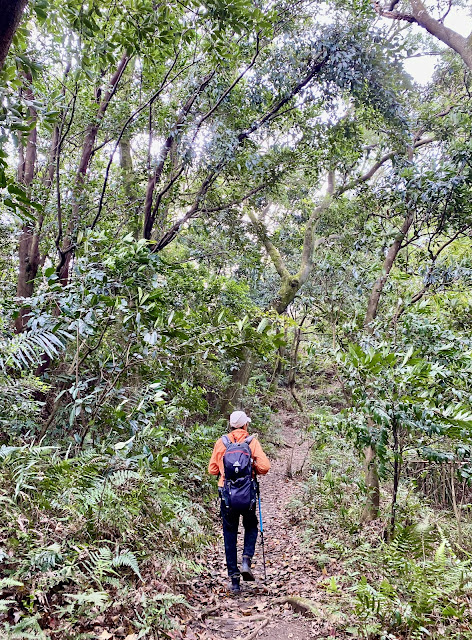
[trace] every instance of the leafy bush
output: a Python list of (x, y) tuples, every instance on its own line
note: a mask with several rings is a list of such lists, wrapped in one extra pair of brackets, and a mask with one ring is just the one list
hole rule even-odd
[[(73, 631), (93, 626), (94, 620), (119, 602), (137, 631), (170, 628), (169, 608), (184, 603), (184, 598), (169, 591), (173, 578), (169, 577), (153, 595), (143, 593), (139, 606), (135, 606), (136, 590), (140, 584), (153, 583), (160, 575), (154, 563), (166, 549), (167, 559), (162, 566), (177, 564), (184, 548), (199, 548), (206, 537), (208, 520), (201, 503), (211, 486), (208, 480), (198, 479), (196, 471), (201, 469), (203, 458), (208, 458), (216, 430), (197, 425), (193, 431), (172, 435), (157, 427), (143, 430), (126, 442), (106, 443), (72, 455), (71, 447), (65, 450), (60, 446), (0, 446), (0, 498), (5, 515), (0, 526), (0, 564), (6, 580), (2, 583), (3, 597), (0, 612), (0, 629), (10, 637), (42, 637), (41, 626), (62, 625), (68, 628), (66, 637), (76, 637)], [(198, 489), (201, 501), (193, 499)]]

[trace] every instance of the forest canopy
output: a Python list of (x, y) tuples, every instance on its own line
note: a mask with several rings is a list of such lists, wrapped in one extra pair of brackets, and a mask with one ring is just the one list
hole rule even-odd
[[(287, 410), (298, 416), (301, 433), (312, 442), (297, 504), (307, 515), (307, 547), (358, 553), (359, 573), (343, 586), (350, 617), (337, 622), (341, 638), (469, 638), (471, 606), (472, 350), (472, 198), (471, 87), (472, 23), (467, 2), (336, 0), (186, 0), (152, 1), (2, 0), (0, 10), (0, 498), (4, 514), (0, 528), (0, 636), (11, 638), (93, 638), (116, 614), (131, 638), (187, 637), (177, 623), (190, 601), (179, 585), (200, 571), (194, 558), (211, 542), (214, 485), (205, 472), (213, 442), (225, 431), (230, 410), (244, 408), (274, 459), (283, 445), (277, 416)], [(410, 60), (432, 58), (436, 62), (430, 78), (409, 75)], [(322, 513), (333, 524), (329, 548), (317, 523)], [(365, 564), (364, 545), (370, 545), (376, 565)], [(156, 574), (168, 586), (153, 592)], [(445, 594), (441, 594), (441, 573), (447, 576)]]

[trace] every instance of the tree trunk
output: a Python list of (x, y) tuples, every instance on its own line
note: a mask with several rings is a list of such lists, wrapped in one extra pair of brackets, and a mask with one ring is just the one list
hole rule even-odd
[(461, 517), (461, 513), (460, 509), (457, 504), (456, 496), (455, 483), (455, 469), (454, 464), (450, 464), (450, 473), (451, 495), (453, 508), (457, 524), (457, 528), (458, 538), (459, 545), (462, 545), (462, 536)]
[(394, 454), (394, 465), (393, 488), (391, 508), (390, 530), (387, 534), (387, 540), (393, 539), (395, 532), (396, 519), (397, 501), (401, 470), (401, 455), (398, 428), (399, 426), (395, 417), (392, 422), (392, 429), (394, 441), (394, 446), (393, 450)]
[[(374, 285), (368, 303), (364, 326), (370, 334), (373, 330), (372, 323), (377, 314), (379, 302), (386, 282), (402, 245), (403, 241), (409, 230), (413, 221), (413, 213), (408, 213), (404, 220), (400, 231), (388, 251), (383, 266), (381, 275), (376, 281)], [(368, 522), (378, 517), (380, 492), (379, 494), (379, 481), (376, 463), (376, 455), (375, 451), (371, 446), (364, 450), (365, 459), (364, 463), (367, 492), (367, 502), (361, 517), (361, 522)]]
[[(41, 257), (39, 249), (40, 236), (44, 220), (42, 213), (38, 218), (36, 223), (27, 223), (23, 225), (20, 237), (18, 254), (19, 260), (19, 269), (16, 294), (18, 298), (30, 298), (34, 292), (35, 281), (41, 262)], [(36, 128), (28, 135), (27, 151), (20, 165), (18, 173), (20, 180), (28, 188), (33, 180), (36, 157)], [(43, 177), (43, 184), (50, 189), (53, 181), (55, 161), (59, 139), (59, 128), (55, 127), (51, 144), (47, 169)], [(20, 334), (26, 327), (30, 310), (29, 305), (22, 305), (15, 321), (15, 331)], [(31, 106), (29, 112), (33, 111)]]
[(380, 298), (396, 258), (401, 248), (403, 241), (409, 230), (413, 221), (413, 214), (408, 213), (404, 220), (400, 231), (388, 251), (383, 266), (381, 274), (374, 284), (368, 303), (364, 323), (364, 327), (371, 333), (373, 328), (370, 326), (377, 314)]
[[(18, 250), (19, 268), (16, 294), (18, 298), (30, 298), (34, 290), (34, 281), (40, 265), (39, 242), (39, 233), (42, 223), (42, 215), (38, 219), (38, 225), (32, 221), (24, 223), (21, 231)], [(37, 154), (37, 130), (36, 125), (37, 113), (33, 105), (34, 95), (31, 87), (32, 79), (31, 72), (24, 72), (23, 76), (25, 83), (21, 90), (22, 94), (29, 103), (28, 111), (30, 118), (30, 123), (34, 125), (27, 137), (25, 149), (20, 148), (20, 160), (17, 173), (18, 182), (29, 190), (34, 178)], [(15, 329), (18, 334), (25, 329), (30, 311), (30, 306), (22, 304), (15, 322)]]
[(302, 321), (301, 325), (296, 326), (292, 345), (290, 361), (290, 368), (288, 376), (288, 386), (293, 398), (302, 412), (304, 409), (303, 405), (296, 391), (296, 375), (298, 355), (302, 332), (301, 329)]
[[(299, 272), (294, 275), (289, 272), (281, 254), (271, 241), (263, 221), (265, 211), (262, 215), (262, 220), (249, 209), (247, 213), (257, 232), (281, 280), (278, 293), (269, 308), (275, 309), (280, 316), (285, 312), (309, 277), (313, 267), (314, 252), (319, 244), (337, 236), (315, 240), (314, 234), (316, 224), (319, 218), (330, 205), (335, 194), (339, 195), (352, 188), (371, 179), (384, 164), (396, 154), (390, 153), (384, 156), (365, 174), (347, 185), (335, 191), (335, 175), (333, 171), (328, 172), (328, 186), (326, 195), (310, 217), (305, 232)], [(377, 311), (378, 304), (384, 285), (403, 240), (411, 224), (412, 218), (407, 227), (402, 226), (401, 239), (386, 274), (378, 279), (371, 295), (366, 316), (365, 325), (370, 324)], [(410, 151), (429, 143), (431, 139), (417, 141)], [(247, 365), (243, 362), (240, 367), (244, 369)], [(231, 388), (227, 395), (231, 397)]]
[[(85, 180), (92, 156), (97, 134), (109, 105), (116, 91), (123, 74), (130, 60), (128, 54), (123, 54), (113, 75), (110, 80), (109, 85), (104, 97), (101, 101), (93, 121), (87, 128), (82, 148), (81, 156), (73, 190), (72, 211), (63, 245), (60, 252), (61, 258), (57, 270), (62, 287), (69, 283), (70, 267), (74, 251), (75, 239), (77, 235), (81, 209), (81, 201), (84, 191)], [(62, 229), (59, 229), (59, 236), (62, 236)]]
[(7, 55), (14, 35), (18, 26), (28, 0), (0, 0), (0, 70), (3, 66)]
[(244, 348), (240, 366), (233, 372), (231, 382), (221, 407), (221, 411), (225, 416), (239, 407), (241, 395), (248, 382), (250, 376), (254, 365), (252, 352), (248, 348)]
[(364, 523), (370, 522), (378, 517), (379, 513), (380, 499), (380, 493), (379, 480), (376, 461), (376, 451), (370, 446), (364, 450), (365, 456), (364, 464), (365, 480), (367, 491), (367, 500), (361, 515), (361, 522)]
[(134, 180), (133, 165), (131, 153), (130, 135), (122, 136), (119, 147), (120, 151), (120, 165), (122, 174), (124, 191), (127, 202), (126, 205), (129, 212), (129, 218), (135, 239), (139, 240), (140, 225), (138, 212), (136, 210), (136, 204), (138, 198)]

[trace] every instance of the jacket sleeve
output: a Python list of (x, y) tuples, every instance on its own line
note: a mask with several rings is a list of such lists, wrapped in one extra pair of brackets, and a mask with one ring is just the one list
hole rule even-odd
[(220, 472), (218, 463), (217, 454), (219, 447), (218, 448), (219, 441), (217, 441), (214, 446), (213, 452), (209, 462), (208, 471), (209, 474), (217, 476)]
[(263, 451), (261, 446), (258, 440), (254, 439), (254, 447), (253, 454), (254, 468), (257, 474), (262, 475), (267, 474), (271, 467), (270, 461), (269, 460)]

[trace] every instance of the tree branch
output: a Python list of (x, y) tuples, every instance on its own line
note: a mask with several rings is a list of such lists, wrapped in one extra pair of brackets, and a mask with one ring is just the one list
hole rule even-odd
[(237, 205), (242, 204), (246, 200), (256, 194), (262, 190), (268, 185), (263, 184), (256, 187), (243, 196), (229, 203), (224, 203), (220, 205), (209, 208), (200, 209), (200, 213), (212, 213), (228, 209)]
[(210, 187), (219, 173), (218, 168), (209, 173), (200, 188), (196, 198), (193, 204), (185, 215), (175, 223), (172, 226), (153, 246), (151, 250), (154, 253), (159, 252), (172, 242), (179, 232), (182, 225), (184, 224), (198, 213), (202, 201), (205, 197)]
[(328, 53), (323, 51), (315, 59), (310, 70), (303, 79), (296, 85), (291, 90), (286, 96), (278, 101), (261, 119), (254, 122), (249, 128), (238, 135), (238, 141), (240, 144), (263, 125), (268, 122), (279, 112), (281, 108), (302, 91), (324, 65), (328, 59)]
[[(353, 189), (361, 184), (369, 181), (385, 163), (394, 158), (400, 152), (396, 151), (392, 151), (381, 157), (367, 172), (350, 182), (340, 187), (336, 192), (336, 197), (348, 191)], [(412, 146), (415, 149), (422, 147), (435, 141), (435, 138), (425, 138), (415, 142)]]
[(234, 88), (246, 74), (254, 65), (260, 52), (259, 44), (260, 42), (260, 35), (261, 34), (257, 33), (256, 40), (256, 49), (253, 57), (250, 63), (240, 74), (228, 88), (224, 91), (222, 95), (208, 112), (203, 116), (202, 116), (197, 125), (197, 130), (194, 135), (192, 142), (194, 141), (198, 131), (203, 123), (213, 114), (224, 100)]
[[(250, 209), (248, 209), (247, 214), (254, 226), (256, 232), (272, 261), (277, 272), (282, 279), (282, 280), (291, 278), (291, 274), (286, 267), (282, 256), (278, 249), (274, 246), (269, 237), (267, 229), (261, 219), (257, 217), (255, 213)], [(262, 216), (264, 216), (269, 210), (272, 204), (268, 204), (263, 211)]]
[(433, 256), (427, 273), (425, 277), (426, 282), (423, 288), (414, 295), (409, 302), (409, 303), (398, 308), (393, 317), (392, 324), (396, 325), (400, 317), (407, 309), (417, 302), (422, 299), (425, 294), (430, 288), (433, 283), (429, 278), (432, 274), (433, 269), (440, 254), (461, 235), (465, 233), (470, 228), (470, 224), (459, 230), (450, 238), (441, 245)]
[(104, 197), (108, 182), (110, 169), (115, 154), (118, 148), (122, 138), (127, 128), (148, 106), (152, 105), (162, 92), (186, 70), (195, 63), (193, 62), (182, 69), (170, 80), (168, 80), (169, 76), (176, 64), (180, 51), (176, 55), (173, 62), (168, 71), (165, 75), (160, 87), (148, 100), (129, 117), (123, 126), (121, 130), (113, 150), (110, 155), (106, 170), (97, 213), (91, 226), (91, 230), (95, 227), (102, 212)]
[(215, 69), (205, 76), (199, 86), (189, 98), (181, 110), (173, 126), (171, 131), (165, 141), (160, 154), (160, 158), (153, 174), (148, 181), (144, 209), (144, 219), (143, 238), (150, 240), (154, 224), (158, 209), (163, 196), (169, 189), (183, 170), (183, 166), (178, 176), (173, 177), (171, 181), (157, 197), (156, 202), (153, 208), (154, 192), (155, 188), (161, 177), (166, 160), (174, 144), (180, 128), (184, 122), (192, 107), (196, 100), (206, 88), (216, 72)]
[(388, 8), (380, 6), (378, 0), (373, 3), (375, 11), (383, 17), (417, 24), (427, 31), (436, 38), (458, 53), (461, 57), (468, 68), (472, 70), (472, 33), (468, 38), (464, 37), (452, 29), (444, 25), (441, 20), (437, 20), (429, 14), (422, 0), (410, 0), (412, 12), (411, 14), (400, 13), (392, 10), (397, 3), (393, 1)]

